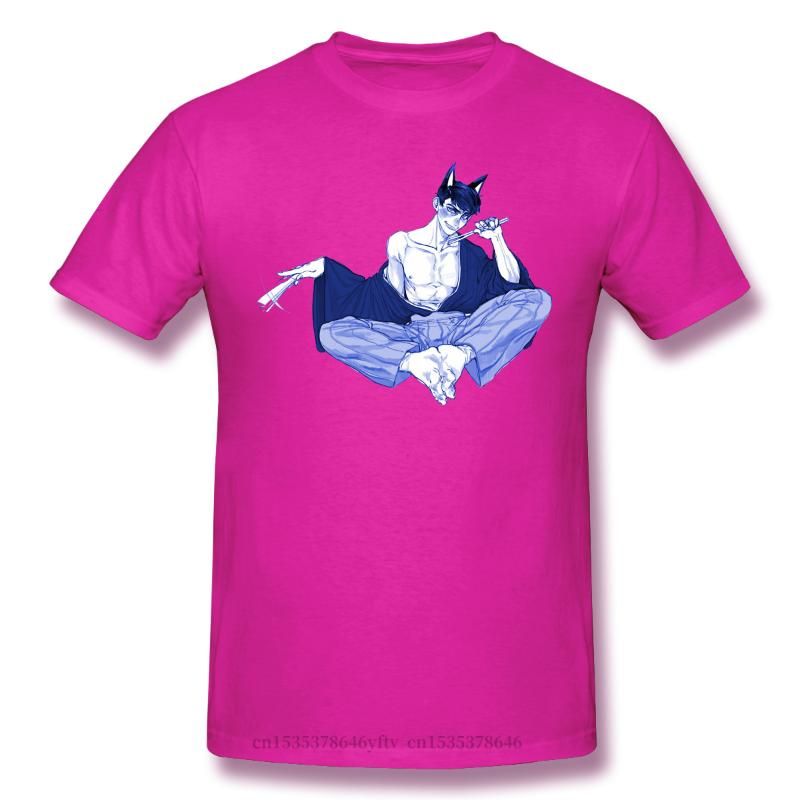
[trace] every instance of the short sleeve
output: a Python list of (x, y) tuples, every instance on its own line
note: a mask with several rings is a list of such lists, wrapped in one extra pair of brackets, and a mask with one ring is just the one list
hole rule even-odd
[(154, 339), (165, 325), (203, 285), (200, 250), (202, 210), (196, 177), (174, 120), (174, 112), (170, 112), (151, 134), (114, 182), (86, 224), (63, 264), (49, 282), (55, 290), (127, 330), (146, 339)]
[(649, 126), (629, 177), (622, 206), (601, 279), (601, 286), (626, 308), (646, 335), (654, 339), (664, 338), (708, 316), (742, 296), (750, 287), (707, 201), (681, 155), (658, 119), (650, 113)]

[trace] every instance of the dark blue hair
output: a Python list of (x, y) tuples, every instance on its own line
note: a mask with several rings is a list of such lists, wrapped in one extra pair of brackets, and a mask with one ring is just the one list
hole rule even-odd
[[(437, 191), (437, 197), (442, 204), (450, 198), (457, 207), (471, 215), (479, 211), (481, 204), (481, 200), (479, 192), (481, 186), (487, 176), (485, 175), (467, 184), (455, 179), (455, 162), (448, 170)], [(452, 174), (452, 184), (448, 184)]]

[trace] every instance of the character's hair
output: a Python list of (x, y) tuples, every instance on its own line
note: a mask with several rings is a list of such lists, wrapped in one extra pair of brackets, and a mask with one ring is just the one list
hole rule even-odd
[(481, 203), (480, 192), (487, 175), (484, 175), (468, 184), (462, 182), (455, 179), (455, 163), (452, 163), (437, 191), (437, 196), (441, 204), (450, 198), (460, 208), (471, 215), (479, 211)]

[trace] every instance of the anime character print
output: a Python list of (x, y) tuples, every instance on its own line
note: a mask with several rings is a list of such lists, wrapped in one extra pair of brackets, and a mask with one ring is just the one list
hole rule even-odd
[[(264, 310), (271, 310), (285, 290), (305, 278), (313, 279), (312, 318), (317, 348), (376, 383), (392, 389), (413, 375), (442, 406), (455, 398), (455, 386), (465, 370), (479, 387), (485, 386), (504, 367), (530, 346), (551, 311), (551, 295), (534, 284), (520, 258), (508, 248), (502, 226), (508, 219), (491, 216), (475, 221), (473, 230), (460, 232), (479, 211), (486, 174), (466, 184), (456, 179), (454, 163), (447, 171), (432, 199), (434, 215), (423, 227), (393, 233), (388, 237), (386, 259), (378, 271), (366, 278), (326, 255), (299, 266), (277, 272), (286, 280), (257, 301)], [(490, 258), (478, 243), (469, 240), (474, 234), (491, 242), (493, 253)]]

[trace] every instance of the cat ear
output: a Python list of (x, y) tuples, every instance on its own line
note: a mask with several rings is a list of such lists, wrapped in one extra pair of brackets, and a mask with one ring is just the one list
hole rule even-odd
[(467, 184), (476, 191), (475, 192), (479, 194), (484, 183), (488, 175), (484, 175), (479, 178)]
[(453, 186), (455, 179), (455, 163), (453, 163), (447, 172), (442, 182), (442, 186), (449, 188)]

